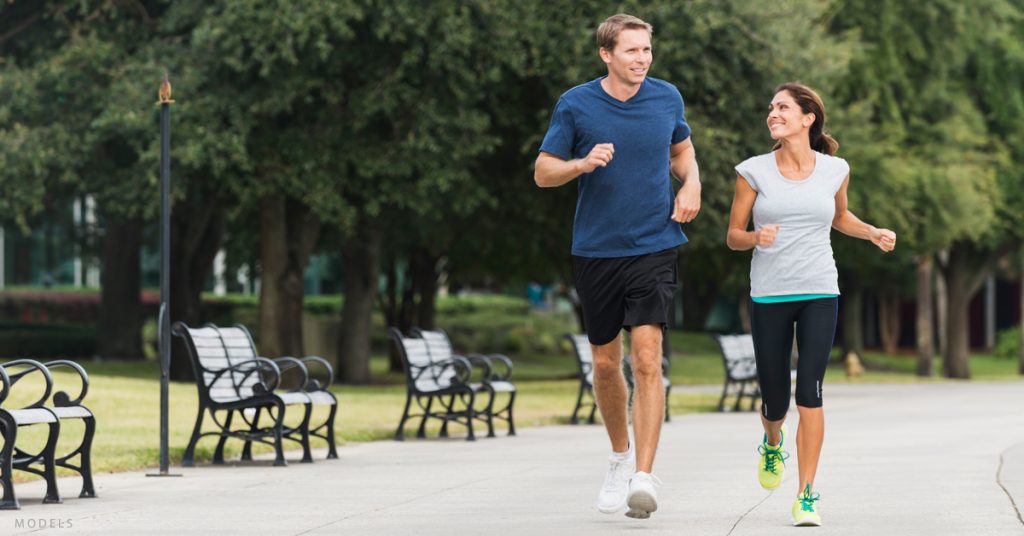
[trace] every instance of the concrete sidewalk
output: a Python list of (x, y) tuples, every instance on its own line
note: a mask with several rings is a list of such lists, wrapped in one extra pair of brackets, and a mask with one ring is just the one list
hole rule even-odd
[[(62, 478), (63, 505), (40, 505), (44, 489), (41, 482), (18, 485), (21, 511), (0, 513), (0, 534), (222, 534), (325, 535), (582, 534), (765, 535), (794, 533), (870, 535), (987, 535), (1024, 534), (1018, 507), (1024, 504), (1024, 383), (945, 383), (918, 385), (835, 385), (826, 392), (827, 435), (817, 481), (824, 526), (816, 530), (790, 527), (789, 508), (796, 493), (794, 445), (784, 486), (773, 492), (762, 491), (755, 478), (756, 450), (761, 434), (756, 413), (684, 415), (665, 426), (655, 472), (663, 481), (658, 512), (645, 521), (598, 513), (592, 506), (606, 469), (607, 441), (602, 426), (521, 428), (519, 437), (477, 440), (416, 440), (360, 444), (339, 449), (341, 459), (305, 464), (293, 463), (285, 468), (256, 465), (176, 469), (184, 478), (146, 478), (143, 473), (96, 474), (99, 500), (75, 499), (80, 481)], [(796, 432), (796, 412), (790, 414), (790, 430)]]

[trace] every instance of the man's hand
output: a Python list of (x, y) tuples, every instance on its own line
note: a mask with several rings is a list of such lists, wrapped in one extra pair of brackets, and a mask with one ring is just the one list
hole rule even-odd
[(875, 228), (871, 234), (870, 240), (884, 252), (889, 252), (894, 250), (896, 242), (896, 234), (892, 231), (888, 229), (881, 229)]
[(780, 226), (777, 224), (767, 224), (754, 231), (755, 245), (762, 247), (770, 247), (774, 242)]
[(589, 173), (593, 171), (598, 167), (604, 167), (612, 160), (614, 153), (614, 146), (610, 143), (601, 143), (595, 145), (587, 156), (579, 160), (579, 168), (581, 173)]
[(677, 222), (683, 223), (687, 223), (691, 221), (696, 217), (700, 210), (701, 203), (700, 196), (700, 185), (692, 186), (693, 183), (687, 182), (680, 189), (675, 198), (674, 208), (671, 219)]

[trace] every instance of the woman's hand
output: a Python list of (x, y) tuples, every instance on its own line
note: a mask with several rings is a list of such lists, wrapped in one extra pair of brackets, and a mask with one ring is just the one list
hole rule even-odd
[(755, 246), (764, 247), (770, 247), (774, 242), (780, 226), (777, 224), (767, 224), (754, 231)]
[(884, 252), (889, 252), (894, 250), (896, 243), (896, 234), (892, 231), (888, 229), (882, 229), (876, 228), (871, 232), (870, 241), (877, 246)]

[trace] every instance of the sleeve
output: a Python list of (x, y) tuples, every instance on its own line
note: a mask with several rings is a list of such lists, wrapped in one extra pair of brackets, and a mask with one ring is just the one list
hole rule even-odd
[(841, 158), (836, 158), (836, 178), (833, 190), (833, 195), (837, 194), (846, 179), (850, 173), (850, 167), (847, 161)]
[(685, 105), (682, 97), (676, 88), (676, 94), (679, 100), (674, 125), (671, 142), (673, 145), (683, 141), (690, 137), (691, 133), (691, 128), (685, 118)]
[(559, 99), (552, 114), (548, 130), (538, 151), (546, 152), (566, 160), (572, 159), (575, 134), (575, 125), (571, 110), (564, 97)]
[(753, 162), (753, 158), (746, 160), (735, 167), (737, 174), (744, 178), (755, 192), (761, 193), (761, 191), (759, 187), (755, 176)]

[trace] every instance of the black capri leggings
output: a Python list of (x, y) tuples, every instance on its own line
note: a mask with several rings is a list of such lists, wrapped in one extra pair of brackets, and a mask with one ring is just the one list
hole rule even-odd
[(790, 400), (790, 364), (795, 322), (798, 354), (797, 373), (796, 402), (798, 406), (813, 408), (822, 407), (822, 383), (833, 344), (838, 310), (838, 298), (822, 298), (810, 300), (774, 303), (763, 303), (751, 302), (751, 325), (758, 376), (762, 398), (762, 414), (769, 422), (783, 419), (788, 411)]

